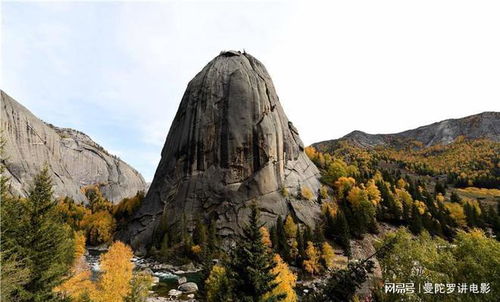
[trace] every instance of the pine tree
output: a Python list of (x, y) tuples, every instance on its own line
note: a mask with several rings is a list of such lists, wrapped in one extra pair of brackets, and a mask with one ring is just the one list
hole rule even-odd
[(262, 234), (260, 230), (259, 213), (255, 204), (252, 204), (251, 213), (249, 219), (249, 225), (243, 229), (244, 238), (242, 238), (238, 241), (235, 249), (231, 253), (230, 261), (228, 264), (228, 274), (230, 282), (239, 301), (271, 302), (283, 300), (285, 295), (273, 295), (269, 294), (279, 285), (274, 281), (278, 275), (272, 272), (276, 265), (272, 255), (262, 241)]
[(422, 219), (418, 209), (417, 205), (413, 204), (412, 208), (410, 224), (409, 229), (415, 234), (419, 234), (422, 230)]
[(24, 252), (23, 258), (28, 260), (28, 266), (31, 272), (29, 280), (25, 286), (27, 294), (26, 299), (33, 301), (52, 301), (56, 299), (55, 295), (52, 289), (61, 283), (63, 277), (68, 273), (73, 261), (74, 253), (73, 251), (74, 247), (71, 229), (60, 222), (55, 220), (56, 215), (55, 211), (56, 203), (52, 196), (52, 183), (49, 174), (48, 169), (44, 168), (35, 178), (26, 200), (24, 217), (19, 217), (20, 220), (26, 219), (21, 227), (24, 234), (20, 243)]
[(351, 255), (350, 244), (350, 240), (349, 242), (350, 236), (349, 226), (343, 211), (339, 211), (337, 214), (335, 221), (335, 227), (337, 236), (336, 240), (344, 249), (345, 253), (348, 257)]
[(282, 258), (286, 260), (286, 261), (290, 261), (290, 249), (288, 244), (285, 230), (283, 221), (281, 217), (282, 216), (278, 216), (276, 224), (277, 243), (275, 246), (276, 252), (282, 256)]

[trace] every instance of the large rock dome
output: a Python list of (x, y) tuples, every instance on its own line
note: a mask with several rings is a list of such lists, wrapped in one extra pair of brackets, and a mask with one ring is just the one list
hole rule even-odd
[[(280, 214), (284, 217), (290, 213), (300, 222), (313, 226), (320, 212), (316, 197), (320, 184), (318, 180), (319, 171), (304, 153), (304, 147), (297, 130), (286, 116), (281, 106), (272, 81), (263, 64), (249, 54), (235, 51), (224, 51), (214, 59), (189, 82), (163, 148), (159, 165), (145, 200), (126, 229), (122, 230), (120, 237), (130, 242), (135, 249), (147, 247), (151, 243), (153, 235), (161, 220), (166, 221), (168, 225), (179, 224), (181, 219), (186, 219), (188, 227), (195, 218), (215, 219), (218, 233), (223, 236), (230, 236), (239, 232), (246, 221), (251, 203), (256, 202), (261, 211), (263, 221), (272, 225)], [(312, 191), (314, 197), (310, 200), (296, 197), (300, 188)]]

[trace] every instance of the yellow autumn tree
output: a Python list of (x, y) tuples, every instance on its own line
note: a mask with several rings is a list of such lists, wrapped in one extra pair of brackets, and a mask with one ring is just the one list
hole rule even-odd
[(286, 294), (286, 298), (280, 301), (289, 302), (294, 302), (298, 301), (297, 295), (294, 289), (296, 285), (297, 278), (295, 274), (290, 270), (288, 266), (283, 260), (279, 254), (274, 254), (274, 260), (277, 265), (273, 268), (272, 273), (276, 275), (275, 281), (278, 285), (273, 289), (271, 293), (265, 295), (264, 300), (272, 296), (276, 296), (282, 294)]
[(285, 221), (285, 223), (284, 227), (287, 238), (295, 238), (297, 234), (297, 226), (294, 221), (292, 217), (289, 215), (288, 215)]
[(266, 227), (262, 226), (260, 229), (260, 231), (262, 235), (262, 241), (267, 247), (272, 248), (272, 243), (268, 229)]
[(226, 270), (223, 266), (215, 265), (212, 269), (208, 277), (205, 281), (205, 287), (207, 302), (213, 302), (226, 301), (230, 298), (229, 285), (229, 281)]
[(350, 177), (341, 177), (334, 183), (335, 189), (336, 187), (338, 197), (342, 198), (345, 194), (347, 192), (354, 186), (356, 182), (354, 178)]
[(301, 195), (303, 199), (308, 200), (312, 200), (314, 197), (314, 195), (312, 191), (308, 187), (304, 186), (302, 186), (301, 189)]
[(306, 260), (303, 261), (303, 268), (309, 273), (313, 275), (319, 273), (321, 268), (319, 263), (320, 257), (318, 251), (314, 245), (311, 241), (307, 241), (306, 256)]
[(355, 207), (358, 207), (362, 201), (368, 200), (368, 196), (366, 191), (364, 189), (357, 186), (354, 186), (349, 192), (347, 198), (350, 203)]
[(132, 277), (133, 264), (131, 261), (133, 254), (131, 248), (119, 241), (117, 241), (112, 244), (107, 253), (100, 256), (100, 266), (103, 272), (101, 277), (97, 284), (96, 290), (90, 293), (91, 299), (96, 302), (123, 302), (124, 298), (129, 294), (131, 289), (130, 284)]
[(331, 269), (334, 267), (335, 253), (333, 248), (329, 243), (325, 242), (322, 245), (322, 253), (321, 257), (325, 265), (326, 269)]
[(369, 180), (366, 186), (366, 192), (370, 201), (374, 204), (373, 205), (377, 206), (381, 200), (381, 193), (375, 183), (375, 180), (371, 179), (372, 180)]
[(336, 217), (338, 210), (338, 206), (335, 202), (331, 201), (326, 201), (328, 202), (324, 202), (321, 206), (322, 210), (322, 212), (325, 216), (327, 213), (332, 217)]
[(60, 285), (53, 290), (63, 298), (71, 298), (72, 301), (77, 302), (84, 300), (84, 296), (95, 290), (95, 286), (91, 280), (91, 273), (84, 257), (85, 249), (85, 235), (78, 231), (75, 235), (75, 248), (74, 246), (75, 261), (71, 270), (71, 276)]

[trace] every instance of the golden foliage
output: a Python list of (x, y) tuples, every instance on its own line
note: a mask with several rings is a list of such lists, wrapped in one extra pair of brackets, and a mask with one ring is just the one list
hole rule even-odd
[(464, 212), (464, 208), (460, 204), (452, 202), (446, 202), (444, 203), (446, 207), (450, 212), (450, 216), (459, 226), (463, 227), (467, 225), (466, 217)]
[(439, 202), (443, 202), (445, 201), (445, 197), (440, 193), (438, 193), (436, 197), (436, 201)]
[(271, 293), (265, 295), (264, 300), (272, 296), (276, 296), (282, 294), (286, 294), (286, 298), (280, 301), (289, 302), (294, 302), (298, 301), (298, 299), (294, 288), (296, 285), (297, 278), (295, 274), (291, 271), (286, 263), (282, 259), (279, 254), (275, 254), (273, 258), (276, 264), (272, 271), (272, 273), (277, 275), (275, 281), (278, 285), (273, 289)]
[(75, 232), (75, 260), (77, 260), (81, 258), (85, 253), (86, 236), (82, 233), (84, 232)]
[(411, 195), (405, 189), (401, 189), (397, 188), (395, 191), (397, 200), (403, 204), (404, 204), (410, 208), (413, 203), (413, 199)]
[(328, 202), (324, 202), (321, 206), (322, 208), (322, 212), (325, 216), (327, 212), (332, 217), (336, 217), (338, 210), (338, 206), (336, 202), (330, 201), (326, 201)]
[(90, 270), (82, 270), (84, 271), (74, 273), (73, 275), (59, 286), (54, 289), (54, 291), (60, 294), (64, 298), (71, 298), (71, 301), (79, 302), (85, 300), (82, 298), (86, 295), (90, 295), (90, 293), (95, 292), (95, 284), (91, 280), (91, 274)]
[(407, 185), (407, 183), (404, 179), (400, 178), (397, 182), (396, 184), (397, 188), (402, 189), (404, 189)]
[(100, 266), (103, 272), (102, 276), (97, 284), (96, 290), (90, 293), (93, 301), (98, 302), (122, 302), (125, 297), (129, 294), (131, 289), (130, 284), (132, 277), (132, 270), (134, 265), (131, 261), (133, 254), (131, 248), (119, 241), (115, 241), (111, 246), (107, 253), (100, 256)]
[(415, 201), (414, 202), (414, 203), (416, 206), (418, 210), (420, 215), (423, 215), (427, 209), (427, 207), (425, 203), (421, 201), (417, 200)]
[(308, 187), (304, 186), (302, 186), (301, 189), (301, 195), (303, 199), (308, 200), (312, 200), (314, 197), (314, 195), (312, 191)]
[(320, 194), (321, 198), (325, 199), (329, 199), (328, 188), (326, 186), (322, 185), (320, 189)]
[(208, 277), (205, 281), (205, 288), (206, 292), (207, 302), (220, 302), (220, 293), (225, 290), (226, 290), (229, 283), (226, 270), (223, 266), (215, 265), (212, 269)]
[(71, 271), (72, 275), (60, 285), (53, 290), (58, 293), (63, 297), (67, 297), (77, 302), (83, 300), (83, 296), (95, 290), (95, 285), (90, 281), (91, 273), (84, 257), (85, 249), (85, 235), (81, 232), (75, 232), (75, 261)]
[(287, 238), (295, 238), (297, 235), (297, 226), (294, 222), (293, 217), (292, 219), (291, 215), (288, 215), (285, 221), (284, 227)]
[(320, 263), (319, 262), (320, 258), (319, 253), (314, 245), (311, 241), (307, 241), (306, 256), (306, 260), (303, 261), (303, 268), (309, 273), (313, 275), (319, 273), (321, 269)]
[(193, 245), (191, 248), (191, 252), (196, 255), (200, 254), (202, 250), (202, 247), (199, 245)]
[(347, 199), (354, 207), (358, 207), (362, 201), (368, 200), (368, 195), (366, 191), (364, 189), (357, 186), (354, 186), (349, 192), (347, 198)]
[(335, 253), (333, 248), (329, 243), (325, 242), (322, 245), (322, 253), (321, 257), (327, 269), (331, 269), (334, 267)]
[(272, 242), (270, 236), (270, 234), (267, 228), (263, 226), (259, 229), (262, 235), (262, 241), (264, 245), (270, 248), (272, 247)]
[(133, 197), (129, 198), (125, 198), (121, 201), (117, 205), (113, 206), (113, 213), (115, 217), (119, 220), (122, 218), (127, 218), (131, 216), (137, 209), (141, 204), (144, 197), (144, 193), (143, 192), (139, 192)]
[(375, 183), (375, 181), (376, 180), (372, 179), (368, 181), (366, 187), (366, 192), (370, 201), (376, 206), (380, 203), (381, 199), (381, 193)]
[(335, 181), (334, 185), (337, 191), (339, 197), (343, 197), (344, 194), (350, 190), (354, 186), (356, 182), (354, 178), (350, 177), (341, 177), (336, 181)]
[(482, 197), (500, 197), (500, 189), (491, 189), (472, 187), (466, 187), (468, 188), (459, 189), (457, 190), (461, 193), (467, 193), (481, 196)]
[(86, 215), (83, 219), (81, 223), (81, 227), (86, 230), (88, 240), (90, 244), (95, 245), (111, 242), (115, 228), (115, 221), (113, 217), (109, 212), (105, 211), (100, 211), (90, 215)]

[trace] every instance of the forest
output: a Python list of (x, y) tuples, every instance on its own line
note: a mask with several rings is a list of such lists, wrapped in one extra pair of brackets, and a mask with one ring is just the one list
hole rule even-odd
[[(316, 200), (309, 187), (299, 187), (294, 198), (321, 205), (321, 222), (313, 229), (299, 223), (294, 216), (278, 217), (274, 226), (268, 228), (261, 223), (258, 205), (252, 205), (247, 227), (231, 248), (221, 248), (223, 239), (218, 236), (214, 222), (196, 218), (192, 230), (187, 227), (186, 216), (174, 229), (162, 220), (147, 255), (162, 262), (181, 263), (194, 262), (203, 276), (195, 299), (203, 301), (390, 301), (496, 301), (500, 283), (500, 242), (500, 223), (498, 195), (498, 143), (460, 139), (451, 145), (404, 151), (386, 148), (367, 150), (346, 144), (330, 152), (307, 146), (306, 153), (321, 171), (322, 186)], [(144, 198), (143, 191), (114, 205), (103, 197), (98, 185), (81, 188), (87, 199), (85, 205), (76, 203), (69, 198), (54, 198), (48, 170), (44, 169), (36, 177), (26, 198), (11, 196), (7, 191), (8, 179), (1, 176), (2, 301), (146, 301), (153, 286), (151, 273), (133, 267), (131, 247), (114, 239), (116, 231), (129, 220)], [(404, 295), (388, 292), (385, 285), (409, 283), (421, 285), (430, 283), (445, 286), (453, 284), (454, 292), (437, 290), (432, 294), (416, 291)], [(85, 261), (86, 246), (108, 245), (107, 252), (100, 256), (101, 275), (94, 276)], [(374, 252), (362, 259), (353, 256), (355, 243), (373, 237)], [(282, 189), (283, 196), (291, 196), (287, 189)], [(468, 284), (459, 292), (461, 284)]]

